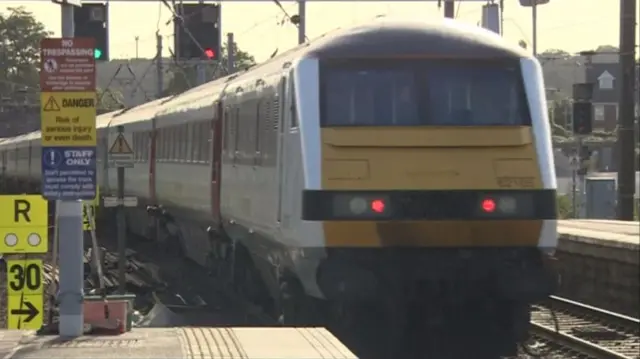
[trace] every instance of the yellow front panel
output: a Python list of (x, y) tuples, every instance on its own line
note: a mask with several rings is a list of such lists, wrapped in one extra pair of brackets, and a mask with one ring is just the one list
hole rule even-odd
[[(531, 131), (529, 127), (471, 127), (461, 128), (445, 127), (413, 128), (368, 127), (364, 128), (326, 128), (322, 130), (322, 186), (324, 190), (452, 190), (539, 189), (543, 188)], [(541, 220), (520, 220), (516, 221), (401, 221), (371, 222), (353, 221), (325, 221), (324, 226), (327, 246), (348, 247), (405, 246), (536, 246), (542, 224)]]

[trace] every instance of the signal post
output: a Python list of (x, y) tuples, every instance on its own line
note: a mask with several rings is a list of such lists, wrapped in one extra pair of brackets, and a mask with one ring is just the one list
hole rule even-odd
[(7, 275), (6, 280), (8, 292), (7, 305), (7, 317), (8, 329), (39, 329), (43, 323), (43, 264), (41, 259), (28, 259), (25, 255), (47, 253), (48, 249), (48, 202), (38, 195), (22, 195), (20, 196), (0, 196), (0, 253), (7, 256)]
[(60, 284), (58, 296), (60, 317), (59, 326), (60, 335), (66, 337), (77, 337), (83, 334), (83, 249), (83, 235), (82, 200), (94, 200), (96, 196), (96, 97), (95, 39), (85, 38), (74, 38), (74, 8), (68, 1), (61, 4), (63, 38), (48, 38), (41, 41), (41, 76), (40, 80), (41, 96), (42, 182), (42, 194), (47, 200), (57, 200), (58, 234), (61, 239), (59, 246)]

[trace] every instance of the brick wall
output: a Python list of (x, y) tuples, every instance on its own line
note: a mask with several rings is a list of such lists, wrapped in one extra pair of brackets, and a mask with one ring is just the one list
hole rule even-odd
[(614, 248), (601, 246), (594, 244), (579, 243), (561, 239), (557, 254), (561, 279), (560, 289), (558, 295), (573, 300), (601, 308), (635, 317), (640, 317), (640, 259), (638, 251), (621, 248)]

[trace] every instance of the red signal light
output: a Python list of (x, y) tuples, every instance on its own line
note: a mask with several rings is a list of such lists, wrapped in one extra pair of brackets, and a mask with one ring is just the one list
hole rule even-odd
[(481, 206), (484, 211), (488, 213), (490, 213), (494, 212), (496, 208), (496, 204), (494, 200), (492, 199), (486, 199), (482, 201)]
[(205, 56), (209, 59), (211, 59), (215, 57), (215, 52), (214, 50), (210, 48), (205, 48), (204, 51)]
[(384, 212), (385, 206), (385, 204), (383, 200), (377, 199), (378, 200), (373, 200), (371, 203), (371, 207), (372, 211), (377, 212), (375, 213), (380, 213)]

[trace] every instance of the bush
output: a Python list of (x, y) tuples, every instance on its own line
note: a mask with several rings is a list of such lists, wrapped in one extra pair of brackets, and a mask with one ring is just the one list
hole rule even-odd
[(574, 217), (574, 213), (573, 209), (572, 198), (567, 195), (561, 195), (557, 197), (557, 210), (559, 219), (569, 219)]

